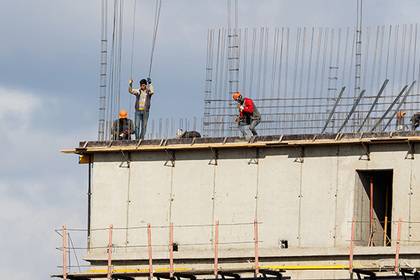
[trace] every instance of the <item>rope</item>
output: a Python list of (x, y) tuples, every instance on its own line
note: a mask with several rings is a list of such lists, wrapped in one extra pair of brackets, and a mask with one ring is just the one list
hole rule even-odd
[(161, 6), (162, 3), (161, 0), (156, 0), (155, 13), (154, 29), (153, 34), (152, 42), (152, 46), (150, 58), (150, 62), (148, 76), (149, 77), (151, 76), (153, 61), (155, 48), (158, 30), (160, 20)]
[(133, 24), (132, 36), (131, 53), (131, 62), (130, 75), (131, 80), (133, 76), (134, 54), (135, 37), (136, 25), (136, 12), (137, 4), (136, 6), (137, 1), (136, 0), (132, 0), (134, 1), (133, 16), (133, 21), (132, 26)]

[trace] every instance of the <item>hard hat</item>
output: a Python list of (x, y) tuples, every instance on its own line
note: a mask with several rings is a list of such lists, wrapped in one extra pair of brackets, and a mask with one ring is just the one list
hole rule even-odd
[(128, 116), (128, 114), (126, 110), (122, 109), (123, 110), (120, 110), (119, 114), (119, 118), (122, 119), (129, 117)]
[(235, 100), (235, 101), (239, 99), (241, 96), (240, 92), (234, 92), (232, 96), (233, 100)]

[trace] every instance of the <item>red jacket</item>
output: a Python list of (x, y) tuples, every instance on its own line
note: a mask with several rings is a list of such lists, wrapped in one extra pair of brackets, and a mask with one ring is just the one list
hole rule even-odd
[(251, 115), (254, 113), (254, 102), (249, 98), (244, 98), (244, 101), (242, 105), (244, 107), (243, 110), (240, 110), (240, 117), (244, 117), (244, 114), (248, 114)]

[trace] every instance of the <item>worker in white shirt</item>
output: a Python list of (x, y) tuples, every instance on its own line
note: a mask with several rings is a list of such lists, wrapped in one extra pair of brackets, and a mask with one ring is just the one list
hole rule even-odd
[(132, 87), (133, 80), (129, 80), (129, 90), (128, 88), (129, 93), (135, 95), (136, 99), (135, 104), (135, 135), (137, 140), (144, 139), (146, 132), (149, 115), (151, 101), (151, 97), (154, 93), (154, 88), (150, 78), (140, 80), (140, 87), (137, 89)]

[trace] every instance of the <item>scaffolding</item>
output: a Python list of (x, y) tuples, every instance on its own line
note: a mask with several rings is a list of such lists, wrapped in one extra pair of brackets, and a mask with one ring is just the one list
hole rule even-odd
[[(238, 78), (242, 79), (238, 87), (243, 95), (252, 98), (262, 115), (262, 122), (257, 128), (260, 135), (315, 134), (346, 132), (356, 132), (410, 130), (408, 126), (397, 127), (397, 112), (405, 112), (406, 123), (419, 110), (420, 98), (419, 82), (420, 74), (418, 24), (393, 25), (372, 27), (361, 27), (361, 6), (359, 10), (358, 24), (356, 28), (300, 27), (294, 29), (287, 27), (273, 28), (248, 28), (238, 29), (238, 45), (243, 52), (239, 52)], [(231, 99), (233, 79), (230, 74), (231, 62), (229, 30), (222, 29), (210, 29), (207, 44), (207, 57), (203, 128), (204, 136), (210, 137), (239, 136), (234, 120), (237, 112)]]

